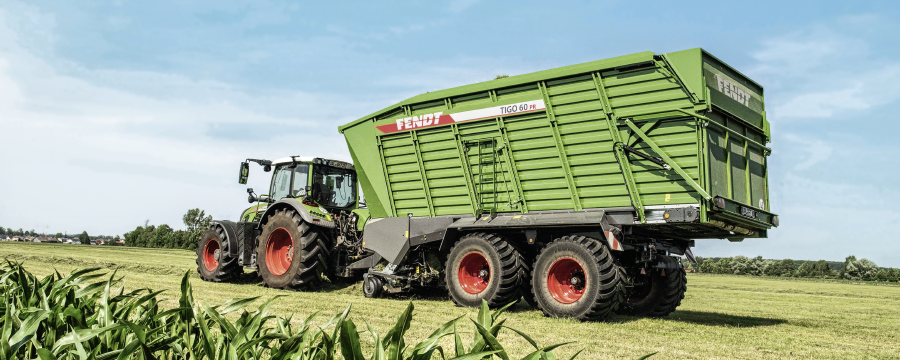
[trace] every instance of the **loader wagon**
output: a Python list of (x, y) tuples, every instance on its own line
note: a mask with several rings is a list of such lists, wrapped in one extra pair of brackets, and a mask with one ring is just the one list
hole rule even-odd
[[(769, 229), (778, 225), (778, 217), (769, 210), (767, 175), (769, 131), (761, 86), (700, 48), (664, 54), (644, 52), (426, 93), (388, 107), (340, 127), (353, 161), (354, 178), (365, 196), (365, 204), (341, 208), (317, 206), (327, 218), (310, 220), (310, 204), (305, 199), (317, 196), (314, 185), (299, 199), (267, 199), (266, 208), (233, 227), (246, 227), (245, 247), (262, 248), (273, 241), (272, 218), (278, 213), (297, 212), (298, 226), (319, 231), (320, 247), (331, 258), (315, 257), (304, 239), (301, 269), (326, 263), (319, 275), (363, 276), (365, 296), (409, 291), (422, 287), (445, 287), (453, 301), (462, 306), (478, 306), (482, 300), (496, 307), (523, 298), (549, 316), (601, 321), (613, 312), (645, 316), (666, 316), (679, 306), (687, 285), (680, 257), (694, 261), (690, 250), (696, 239), (726, 239), (765, 238)], [(328, 166), (329, 160), (315, 159), (309, 166)], [(243, 259), (245, 267), (260, 263)]]

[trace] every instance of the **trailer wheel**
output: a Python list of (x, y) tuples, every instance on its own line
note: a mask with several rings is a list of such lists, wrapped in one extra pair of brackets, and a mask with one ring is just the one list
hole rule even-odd
[(606, 245), (600, 241), (582, 236), (566, 236), (555, 240), (544, 248), (537, 257), (533, 268), (532, 285), (535, 301), (546, 316), (555, 317), (572, 318), (582, 320), (601, 321), (607, 318), (624, 300), (624, 271), (616, 262)]
[(445, 277), (450, 297), (458, 306), (477, 307), (481, 305), (482, 300), (487, 301), (489, 306), (501, 306), (517, 300), (521, 295), (521, 269), (525, 264), (524, 259), (519, 251), (504, 239), (497, 235), (484, 233), (473, 233), (464, 236), (454, 245), (449, 254), (445, 268)]
[(269, 287), (293, 290), (305, 290), (314, 289), (322, 280), (328, 271), (329, 248), (326, 244), (326, 238), (318, 229), (306, 223), (299, 214), (292, 210), (282, 209), (268, 216), (266, 224), (262, 228), (262, 232), (258, 239), (257, 258), (259, 265), (259, 274)]
[(662, 257), (663, 261), (672, 264), (678, 264), (678, 269), (651, 269), (643, 274), (632, 275), (637, 285), (629, 290), (624, 305), (616, 312), (624, 315), (658, 317), (665, 317), (676, 310), (684, 296), (687, 281), (684, 269), (676, 259), (667, 256)]
[(363, 293), (366, 298), (377, 298), (381, 295), (383, 288), (383, 282), (378, 276), (366, 275), (363, 285)]
[(221, 226), (213, 225), (202, 234), (198, 242), (196, 262), (198, 266), (198, 272), (201, 278), (206, 281), (221, 282), (230, 280), (243, 272), (238, 263), (237, 258), (230, 255), (230, 248), (231, 244), (226, 240), (226, 236), (224, 230)]

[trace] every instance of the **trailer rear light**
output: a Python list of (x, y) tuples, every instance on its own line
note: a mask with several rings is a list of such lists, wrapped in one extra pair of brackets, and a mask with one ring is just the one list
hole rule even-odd
[(778, 215), (774, 215), (772, 219), (772, 224), (776, 227), (780, 226), (779, 225), (779, 219)]
[(725, 209), (725, 199), (721, 197), (715, 197), (714, 202), (715, 206), (720, 209)]

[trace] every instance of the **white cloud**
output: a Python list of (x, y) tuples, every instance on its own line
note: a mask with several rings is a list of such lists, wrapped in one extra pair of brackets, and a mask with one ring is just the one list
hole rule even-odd
[[(349, 120), (368, 104), (348, 101), (339, 97), (290, 92), (254, 96), (226, 84), (160, 73), (83, 68), (46, 54), (46, 44), (30, 42), (37, 34), (52, 43), (52, 20), (33, 9), (21, 6), (14, 10), (0, 9), (0, 161), (4, 165), (0, 183), (5, 197), (0, 206), (0, 218), (6, 226), (73, 232), (87, 230), (94, 234), (121, 234), (148, 219), (153, 223), (166, 223), (180, 228), (180, 217), (188, 208), (199, 207), (219, 218), (236, 218), (246, 196), (235, 180), (238, 162), (247, 157), (273, 158), (288, 155), (310, 155), (349, 159), (341, 138), (335, 127)], [(250, 182), (259, 189), (267, 187), (266, 176), (255, 170)], [(212, 131), (228, 125), (244, 132), (228, 136)], [(243, 139), (253, 129), (265, 129), (262, 137)]]
[[(747, 71), (767, 86), (769, 115), (774, 119), (829, 118), (886, 104), (900, 99), (900, 63), (894, 59), (883, 60), (871, 54), (868, 38), (857, 36), (840, 26), (817, 26), (806, 30), (793, 32), (763, 41), (761, 48), (750, 55), (758, 62)], [(863, 20), (875, 21), (876, 17), (872, 15), (843, 17), (837, 22), (846, 28)]]
[(805, 158), (798, 162), (793, 166), (793, 170), (797, 171), (801, 171), (809, 169), (815, 165), (831, 158), (834, 149), (827, 142), (820, 139), (810, 138), (805, 137), (795, 134), (789, 133), (784, 135), (784, 139), (785, 139), (800, 146), (802, 151), (806, 154)]
[(454, 13), (458, 13), (462, 12), (466, 10), (480, 1), (481, 0), (452, 0), (448, 6), (448, 10)]

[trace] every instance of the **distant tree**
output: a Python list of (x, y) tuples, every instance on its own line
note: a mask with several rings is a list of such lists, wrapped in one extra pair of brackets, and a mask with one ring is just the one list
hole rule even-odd
[(875, 263), (870, 260), (864, 258), (857, 261), (857, 266), (860, 271), (860, 277), (864, 280), (869, 281), (875, 281), (879, 268)]
[(833, 271), (829, 266), (827, 261), (823, 260), (818, 260), (813, 266), (812, 276), (817, 277), (830, 277), (834, 276)]
[(801, 265), (797, 271), (797, 276), (800, 277), (813, 277), (814, 275), (814, 266), (811, 262), (807, 261), (804, 261)]
[(750, 258), (748, 266), (748, 271), (747, 269), (749, 275), (759, 276), (763, 275), (764, 260), (761, 255), (756, 257)]
[(737, 275), (744, 275), (748, 274), (748, 267), (751, 260), (745, 256), (736, 256), (731, 258), (730, 264), (731, 266), (731, 273)]
[(201, 229), (204, 230), (207, 228), (212, 220), (212, 217), (205, 214), (205, 211), (196, 208), (188, 210), (186, 214), (183, 217), (183, 221), (188, 231), (194, 233)]
[(79, 236), (78, 238), (81, 243), (84, 244), (89, 244), (90, 240), (88, 233), (85, 231), (83, 231)]
[(35, 236), (38, 234), (34, 231), (36, 230), (33, 230), (33, 229), (29, 231), (29, 233), (31, 236)]
[(849, 280), (875, 280), (877, 274), (878, 268), (876, 264), (870, 260), (864, 258), (857, 260), (853, 257), (852, 261), (845, 262), (845, 265), (842, 272), (842, 278)]
[(7, 233), (5, 228), (1, 226), (0, 227), (0, 234), (5, 234)]
[(17, 235), (24, 236), (24, 232), (22, 228), (19, 228), (17, 232)]
[(769, 275), (771, 270), (771, 269), (775, 263), (773, 260), (769, 259), (764, 259), (766, 260), (763, 260), (760, 266), (760, 275)]
[(703, 273), (714, 273), (715, 271), (715, 261), (711, 259), (702, 259), (702, 261), (699, 261), (699, 265), (698, 267), (700, 272)]
[(58, 232), (59, 233), (56, 233), (55, 237), (58, 238), (63, 238), (64, 236), (63, 234)]
[(900, 269), (894, 268), (890, 268), (887, 273), (887, 280), (891, 282), (900, 282)]
[(879, 269), (875, 276), (875, 280), (885, 282), (889, 281), (888, 280), (887, 270), (886, 272), (885, 269)]
[(768, 272), (766, 275), (772, 276), (776, 276), (789, 277), (794, 276), (795, 270), (794, 263), (792, 259), (783, 259), (783, 260), (775, 262), (768, 268)]
[(714, 273), (719, 274), (731, 274), (733, 270), (731, 268), (731, 263), (730, 258), (721, 258), (716, 264), (715, 266)]
[[(847, 279), (848, 278), (847, 273), (849, 269), (857, 260), (855, 256), (851, 255), (847, 257), (846, 257), (843, 265), (840, 271), (839, 272), (839, 277), (843, 279)], [(854, 267), (854, 272), (855, 270), (855, 265)]]

